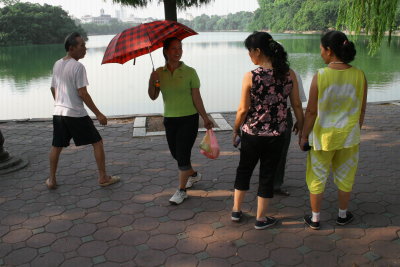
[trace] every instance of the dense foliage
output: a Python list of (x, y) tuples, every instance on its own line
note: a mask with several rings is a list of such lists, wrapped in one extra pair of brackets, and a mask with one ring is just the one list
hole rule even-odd
[(204, 14), (200, 16), (195, 17), (193, 20), (189, 21), (190, 20), (179, 19), (178, 21), (197, 31), (245, 31), (249, 30), (249, 25), (252, 21), (255, 13), (242, 11), (234, 14), (230, 14), (226, 16), (219, 16), (215, 15), (209, 16)]
[(86, 39), (86, 34), (83, 29), (74, 22), (62, 8), (45, 4), (44, 5), (28, 3), (17, 3), (0, 9), (0, 46), (35, 44), (50, 44), (63, 43), (65, 36), (74, 31), (79, 31)]
[(338, 1), (334, 0), (258, 0), (260, 8), (255, 11), (255, 17), (253, 22), (250, 26), (252, 30), (266, 29), (275, 32), (279, 32), (287, 30), (298, 31), (321, 30), (335, 26), (339, 8)]
[(370, 53), (372, 54), (376, 52), (386, 34), (389, 33), (389, 43), (392, 32), (399, 29), (400, 23), (400, 0), (295, 0), (258, 0), (260, 8), (255, 11), (254, 20), (249, 27), (253, 30), (258, 30), (263, 29), (275, 32), (288, 31), (320, 31), (332, 28), (336, 28), (349, 31), (357, 34), (364, 32), (371, 36), (368, 38)]
[(392, 31), (396, 30), (399, 26), (400, 0), (341, 0), (340, 3), (339, 18), (337, 24), (340, 27), (354, 32), (358, 34), (362, 31), (371, 35), (369, 45), (370, 53), (373, 54), (377, 51), (387, 31), (389, 34), (389, 43), (390, 43)]

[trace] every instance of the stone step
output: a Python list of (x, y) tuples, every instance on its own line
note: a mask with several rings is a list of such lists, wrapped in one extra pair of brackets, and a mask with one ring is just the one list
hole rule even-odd
[[(133, 132), (132, 136), (135, 137), (158, 136), (165, 135), (165, 131), (147, 132), (146, 127), (146, 121), (147, 117), (136, 117), (134, 121), (133, 128)], [(220, 113), (210, 113), (210, 115), (214, 121), (216, 125), (213, 129), (215, 131), (230, 131), (233, 129), (232, 128)], [(207, 130), (204, 128), (199, 128), (199, 132), (203, 132)]]

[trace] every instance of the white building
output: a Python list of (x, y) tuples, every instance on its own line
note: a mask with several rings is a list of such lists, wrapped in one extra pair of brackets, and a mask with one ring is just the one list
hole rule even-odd
[(93, 23), (100, 24), (109, 24), (111, 19), (112, 19), (111, 15), (105, 14), (104, 9), (101, 9), (100, 12), (100, 16), (97, 17), (93, 17)]
[(132, 13), (131, 15), (122, 20), (124, 22), (136, 24), (147, 23), (155, 20), (152, 18), (141, 18), (135, 17)]
[(105, 14), (104, 9), (101, 9), (100, 12), (100, 16), (95, 17), (90, 15), (86, 15), (80, 18), (83, 23), (91, 23), (102, 24), (106, 24), (110, 23), (111, 19), (112, 19), (111, 15)]
[(82, 23), (92, 23), (93, 21), (93, 17), (90, 15), (86, 15), (82, 17), (81, 18)]

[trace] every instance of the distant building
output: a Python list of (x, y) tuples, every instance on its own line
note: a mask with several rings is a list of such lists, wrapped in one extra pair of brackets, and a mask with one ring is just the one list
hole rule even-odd
[(93, 17), (90, 15), (86, 15), (82, 17), (81, 18), (82, 23), (92, 23), (93, 21)]
[(132, 14), (126, 18), (121, 21), (125, 22), (135, 24), (147, 23), (155, 20), (152, 18), (140, 18), (136, 17)]
[(112, 18), (111, 15), (109, 15), (104, 13), (104, 9), (101, 9), (100, 12), (100, 16), (97, 17), (93, 17), (93, 23), (100, 24), (109, 24)]
[(100, 12), (100, 16), (95, 17), (90, 15), (86, 15), (82, 17), (81, 18), (82, 23), (88, 23), (105, 24), (109, 24), (112, 19), (111, 15), (105, 14), (104, 9), (101, 9)]
[(152, 17), (146, 18), (140, 18), (136, 17), (132, 14), (128, 16), (126, 16), (125, 10), (121, 7), (120, 9), (116, 9), (115, 12), (115, 18), (111, 17), (111, 15), (105, 14), (104, 9), (100, 9), (100, 16), (95, 17), (97, 16), (86, 15), (82, 17), (80, 19), (82, 23), (87, 23), (104, 24), (108, 24), (112, 21), (110, 20), (116, 19), (123, 22), (134, 24), (139, 24), (151, 22), (157, 19), (151, 18)]

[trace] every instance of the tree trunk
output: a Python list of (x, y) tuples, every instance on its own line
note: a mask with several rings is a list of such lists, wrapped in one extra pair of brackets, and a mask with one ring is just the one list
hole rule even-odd
[(168, 20), (177, 21), (177, 9), (176, 0), (164, 0), (164, 4), (165, 20)]

